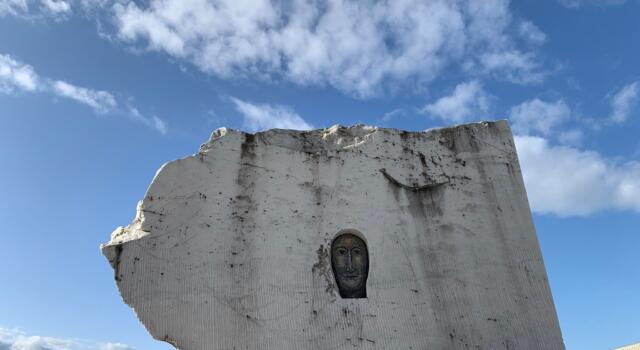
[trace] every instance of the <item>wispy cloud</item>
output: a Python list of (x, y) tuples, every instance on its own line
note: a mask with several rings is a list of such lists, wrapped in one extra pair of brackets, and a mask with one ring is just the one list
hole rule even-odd
[(388, 122), (398, 117), (404, 116), (408, 113), (407, 112), (404, 108), (398, 108), (384, 114), (380, 119), (384, 122)]
[(509, 113), (509, 117), (513, 129), (515, 133), (527, 135), (533, 133), (539, 133), (543, 135), (550, 135), (555, 128), (569, 119), (571, 115), (571, 111), (569, 107), (563, 100), (559, 100), (552, 102), (547, 102), (536, 98), (524, 102), (516, 106), (512, 107)]
[(63, 339), (51, 337), (28, 335), (21, 331), (16, 329), (0, 328), (0, 350), (134, 350), (134, 348), (124, 344), (107, 342), (98, 342), (76, 339)]
[(236, 109), (242, 114), (244, 127), (251, 131), (258, 131), (273, 128), (305, 130), (313, 129), (314, 127), (308, 123), (293, 110), (289, 107), (280, 105), (256, 104), (246, 102), (234, 97), (229, 97)]
[[(508, 0), (464, 1), (425, 1), (417, 0), (361, 3), (357, 1), (337, 0), (304, 1), (262, 0), (247, 2), (232, 0), (208, 1), (152, 0), (147, 2), (119, 1), (113, 7), (118, 38), (125, 42), (142, 45), (150, 50), (163, 51), (182, 60), (192, 63), (204, 72), (225, 78), (250, 77), (285, 79), (301, 85), (329, 85), (354, 96), (367, 97), (378, 94), (387, 86), (426, 83), (437, 77), (449, 66), (467, 70), (475, 74), (485, 74), (519, 83), (540, 82), (543, 77), (536, 53), (526, 48), (520, 48), (511, 28), (517, 25), (512, 18)], [(524, 29), (532, 40), (542, 41), (543, 33), (530, 22)]]
[(53, 92), (59, 96), (68, 98), (87, 105), (93, 108), (96, 113), (103, 114), (111, 111), (117, 107), (117, 103), (116, 100), (112, 94), (106, 91), (94, 90), (76, 86), (59, 80), (52, 83)]
[(627, 2), (625, 0), (558, 0), (559, 3), (568, 8), (578, 9), (585, 5), (594, 5), (602, 6), (621, 5)]
[(50, 12), (56, 15), (69, 13), (71, 10), (71, 6), (68, 1), (60, 0), (41, 0), (42, 5)]
[(540, 45), (544, 43), (547, 39), (546, 34), (539, 29), (536, 25), (529, 21), (522, 21), (518, 27), (518, 32), (521, 37), (533, 44)]
[(65, 19), (72, 11), (72, 3), (81, 1), (84, 2), (87, 0), (76, 1), (78, 0), (0, 0), (0, 16), (10, 15), (28, 18), (48, 17), (56, 20)]
[(481, 83), (475, 80), (466, 83), (462, 83), (456, 86), (451, 95), (445, 96), (430, 104), (427, 104), (422, 110), (423, 112), (446, 121), (457, 123), (472, 119), (480, 119), (489, 111), (489, 96), (484, 90)]
[(583, 216), (607, 209), (640, 211), (640, 163), (633, 161), (621, 163), (608, 160), (596, 152), (586, 151), (564, 146), (553, 146), (545, 138), (533, 136), (516, 136), (515, 141), (529, 200), (533, 211), (540, 213), (551, 213), (562, 217), (569, 216)]
[(7, 14), (12, 15), (17, 15), (26, 12), (28, 8), (27, 0), (0, 0), (0, 16), (7, 15)]
[(150, 116), (152, 117), (147, 117), (140, 113), (139, 110), (134, 107), (128, 106), (129, 115), (131, 118), (159, 131), (163, 135), (168, 132), (168, 127), (166, 123), (155, 115)]
[(102, 343), (98, 345), (98, 350), (133, 350), (135, 349), (127, 345), (120, 343)]
[(549, 73), (541, 68), (539, 61), (533, 52), (525, 52), (518, 50), (506, 50), (486, 53), (480, 56), (481, 68), (488, 74), (497, 75), (508, 81), (519, 84), (538, 84), (542, 82)]
[(611, 105), (612, 111), (609, 119), (614, 122), (619, 123), (626, 121), (640, 100), (640, 87), (638, 81), (625, 85), (625, 86), (612, 96), (611, 101)]
[(38, 89), (40, 83), (38, 76), (30, 65), (18, 61), (7, 55), (0, 54), (0, 92), (5, 93), (12, 93), (16, 91), (27, 91), (32, 92)]
[(584, 137), (584, 132), (579, 129), (571, 129), (560, 132), (558, 136), (558, 141), (562, 144), (572, 146), (578, 146), (582, 144)]
[(30, 65), (19, 61), (8, 55), (0, 54), (0, 93), (11, 94), (19, 92), (41, 92), (68, 99), (89, 106), (98, 114), (117, 113), (125, 114), (132, 119), (156, 130), (162, 134), (166, 134), (168, 130), (166, 122), (156, 116), (148, 117), (139, 112), (139, 110), (125, 103), (121, 102), (111, 93), (107, 91), (92, 89), (75, 85), (65, 81), (40, 77)]

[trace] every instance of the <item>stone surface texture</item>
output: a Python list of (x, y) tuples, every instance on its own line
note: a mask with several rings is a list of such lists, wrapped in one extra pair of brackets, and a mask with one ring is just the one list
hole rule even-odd
[[(276, 129), (250, 134), (223, 128), (216, 130), (197, 154), (165, 164), (157, 173), (129, 226), (116, 229), (102, 251), (112, 266), (120, 293), (155, 339), (167, 341), (182, 350), (245, 349), (564, 349), (563, 343), (510, 130), (505, 121), (477, 123), (419, 132), (363, 126), (329, 128), (303, 132)], [(353, 230), (366, 239), (370, 263), (366, 299), (342, 299), (338, 294), (329, 255), (331, 241), (342, 230)]]

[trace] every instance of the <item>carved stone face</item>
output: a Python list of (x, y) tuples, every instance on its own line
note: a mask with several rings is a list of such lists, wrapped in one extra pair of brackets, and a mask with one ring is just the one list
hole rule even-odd
[(367, 247), (362, 239), (353, 234), (346, 233), (334, 239), (331, 248), (331, 259), (332, 267), (341, 297), (346, 298), (366, 298), (366, 282), (368, 275), (368, 270), (369, 264)]

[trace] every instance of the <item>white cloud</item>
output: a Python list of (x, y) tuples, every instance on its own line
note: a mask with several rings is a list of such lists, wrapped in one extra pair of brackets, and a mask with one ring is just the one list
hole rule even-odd
[(99, 350), (133, 350), (135, 349), (127, 345), (120, 343), (105, 343), (99, 345)]
[(529, 201), (534, 212), (541, 213), (551, 213), (562, 217), (576, 215), (583, 216), (607, 209), (640, 211), (640, 162), (634, 162), (619, 163), (607, 160), (596, 152), (579, 150), (571, 147), (550, 145), (545, 138), (530, 136), (516, 136), (515, 140)]
[(26, 18), (52, 18), (56, 20), (63, 19), (72, 12), (72, 3), (79, 1), (83, 3), (88, 0), (0, 0), (0, 16), (11, 15)]
[(54, 93), (60, 96), (68, 98), (87, 105), (93, 108), (96, 113), (102, 114), (110, 112), (117, 107), (117, 102), (113, 95), (109, 92), (89, 89), (73, 85), (63, 81), (57, 81), (53, 82), (52, 87)]
[(497, 75), (508, 81), (519, 84), (538, 84), (542, 82), (548, 73), (541, 68), (534, 53), (530, 52), (524, 52), (515, 50), (495, 51), (486, 53), (481, 55), (479, 59), (483, 70), (489, 74)]
[(380, 119), (384, 122), (388, 122), (393, 119), (401, 116), (405, 116), (407, 113), (405, 109), (401, 108), (398, 108), (384, 114)]
[(300, 0), (218, 0), (152, 0), (148, 2), (119, 1), (112, 7), (118, 37), (125, 42), (140, 43), (152, 50), (161, 51), (194, 64), (204, 72), (225, 78), (252, 77), (284, 79), (301, 85), (329, 85), (351, 95), (365, 97), (378, 94), (388, 85), (424, 83), (436, 78), (445, 67), (457, 65), (461, 68), (490, 74), (519, 83), (538, 82), (542, 79), (535, 54), (519, 50), (508, 32), (512, 22), (508, 0), (479, 0), (459, 1), (437, 0), (377, 1), (329, 0), (308, 1)]
[[(31, 92), (37, 90), (40, 84), (38, 76), (30, 65), (18, 61), (8, 55), (0, 54), (0, 92), (7, 93), (11, 93), (17, 90), (27, 91)], [(0, 4), (0, 9), (2, 8)]]
[(573, 146), (577, 146), (581, 145), (584, 137), (584, 133), (578, 129), (572, 129), (561, 132), (558, 136), (559, 142), (565, 145)]
[(137, 121), (141, 122), (147, 126), (157, 130), (159, 132), (164, 135), (168, 132), (168, 127), (166, 122), (154, 115), (150, 117), (147, 117), (140, 113), (139, 110), (134, 107), (129, 106), (128, 108), (129, 116), (133, 119)]
[(34, 336), (23, 336), (17, 338), (11, 346), (11, 350), (68, 350), (72, 349), (73, 343), (69, 341), (52, 338), (48, 337)]
[(236, 108), (243, 116), (243, 125), (250, 131), (258, 131), (273, 128), (304, 130), (314, 129), (314, 127), (308, 123), (289, 107), (278, 105), (256, 104), (252, 104), (230, 96), (230, 100), (234, 103)]
[(536, 25), (529, 21), (522, 21), (518, 27), (518, 32), (521, 37), (534, 44), (539, 45), (543, 44), (546, 40), (546, 34), (540, 30)]
[(616, 5), (621, 5), (627, 2), (624, 0), (558, 0), (560, 4), (568, 8), (572, 8), (576, 9), (588, 4), (593, 5), (605, 6)]
[(17, 15), (21, 13), (26, 12), (28, 8), (27, 0), (0, 0), (0, 16), (7, 15), (7, 14), (12, 15)]
[(630, 115), (634, 108), (638, 103), (640, 99), (640, 87), (638, 82), (636, 81), (625, 86), (618, 91), (611, 99), (612, 112), (610, 116), (611, 120), (617, 123), (624, 122)]
[(132, 119), (139, 122), (148, 127), (154, 129), (164, 135), (168, 132), (168, 127), (165, 121), (154, 115), (150, 116), (145, 116), (136, 108), (129, 105), (125, 106), (117, 101), (113, 94), (106, 91), (96, 90), (76, 86), (60, 80), (51, 83), (51, 91), (55, 94), (62, 97), (68, 98), (91, 107), (96, 113), (101, 114), (120, 112), (125, 114)]
[(442, 119), (446, 121), (457, 123), (473, 118), (477, 119), (488, 112), (489, 108), (489, 96), (484, 91), (480, 82), (474, 80), (469, 82), (459, 84), (455, 88), (451, 95), (443, 97), (432, 103), (425, 106), (422, 111), (431, 115)]
[(0, 350), (133, 350), (135, 349), (125, 344), (117, 343), (106, 343), (75, 339), (63, 339), (51, 337), (38, 336), (28, 335), (21, 331), (16, 329), (0, 328)]
[(539, 83), (545, 75), (532, 48), (526, 49), (519, 48), (515, 37), (524, 35), (530, 41), (542, 42), (545, 34), (529, 22), (513, 23), (508, 0), (407, 0), (403, 1), (345, 0), (153, 0), (142, 2), (127, 0), (0, 0), (0, 15), (9, 14), (26, 17), (41, 17), (63, 19), (78, 9), (93, 13), (98, 9), (107, 14), (115, 25), (115, 36), (126, 42), (139, 43), (151, 50), (162, 51), (193, 64), (204, 72), (225, 78), (246, 77), (285, 80), (301, 85), (330, 85), (348, 94), (360, 97), (369, 97), (402, 85), (414, 86), (424, 84), (438, 77), (444, 69), (451, 67), (473, 74), (486, 74), (520, 84)]
[(546, 102), (536, 98), (524, 102), (516, 106), (512, 107), (509, 113), (509, 118), (514, 132), (518, 134), (529, 134), (533, 132), (537, 132), (546, 135), (550, 135), (554, 128), (570, 118), (571, 111), (567, 104), (562, 100), (558, 100), (554, 102)]
[(59, 97), (67, 98), (91, 107), (96, 113), (100, 114), (121, 112), (127, 115), (132, 119), (141, 122), (145, 125), (154, 129), (164, 135), (168, 132), (168, 126), (164, 121), (156, 116), (147, 117), (142, 114), (135, 108), (118, 101), (112, 93), (106, 91), (91, 89), (74, 85), (70, 83), (60, 80), (53, 80), (46, 78), (41, 78), (30, 65), (21, 62), (8, 55), (0, 54), (0, 93), (11, 94), (17, 91), (49, 93)]
[[(554, 214), (562, 217), (571, 216), (584, 216), (605, 210), (632, 210), (640, 212), (640, 162), (634, 161), (621, 162), (608, 159), (596, 152), (575, 148), (582, 143), (585, 134), (579, 129), (556, 130), (561, 124), (571, 118), (571, 110), (564, 101), (547, 102), (536, 99), (532, 99), (512, 108), (510, 112), (512, 127), (516, 134), (514, 138), (530, 204), (534, 212), (545, 214)], [(555, 136), (562, 145), (552, 145), (546, 137), (551, 135)], [(537, 133), (544, 136), (532, 136)]]
[(151, 119), (152, 119), (152, 126), (162, 134), (166, 134), (168, 131), (168, 127), (165, 121), (154, 115), (153, 115)]
[(71, 6), (68, 1), (58, 0), (41, 0), (42, 5), (46, 8), (45, 9), (55, 15), (64, 14), (71, 12)]

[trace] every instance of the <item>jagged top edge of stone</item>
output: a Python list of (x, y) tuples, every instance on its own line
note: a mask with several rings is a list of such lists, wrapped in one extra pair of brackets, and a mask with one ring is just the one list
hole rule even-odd
[[(369, 136), (379, 131), (386, 131), (398, 134), (409, 133), (423, 135), (436, 134), (459, 128), (482, 128), (494, 125), (502, 129), (510, 130), (507, 120), (497, 120), (460, 124), (447, 127), (429, 129), (421, 131), (409, 131), (393, 128), (387, 128), (358, 124), (346, 127), (338, 124), (331, 127), (312, 130), (270, 129), (252, 134), (224, 127), (216, 129), (212, 134), (209, 141), (201, 146), (200, 152), (205, 152), (213, 148), (213, 144), (228, 135), (241, 136), (244, 140), (247, 135), (269, 135), (284, 136), (306, 134), (317, 134), (316, 140), (321, 141), (324, 145), (333, 144), (342, 149), (353, 147), (365, 143)], [(109, 242), (100, 246), (104, 254), (113, 254), (108, 248), (129, 241), (146, 236), (149, 232), (142, 230), (142, 224), (145, 220), (143, 206), (145, 201), (139, 201), (134, 221), (126, 227), (118, 227), (112, 234)], [(165, 167), (176, 160), (163, 164), (157, 171), (151, 183), (153, 183)], [(333, 140), (325, 140), (325, 135), (334, 135)], [(277, 144), (278, 146), (289, 148), (286, 144)], [(183, 157), (188, 159), (194, 155)], [(342, 139), (346, 136), (347, 140)]]
[[(200, 152), (205, 152), (210, 149), (214, 143), (228, 135), (234, 134), (243, 136), (250, 135), (262, 135), (266, 137), (280, 135), (308, 135), (312, 137), (316, 136), (323, 140), (341, 145), (341, 148), (347, 148), (356, 144), (367, 136), (378, 131), (383, 131), (395, 133), (426, 134), (446, 132), (448, 130), (464, 127), (484, 127), (496, 124), (502, 124), (508, 128), (508, 122), (504, 119), (490, 121), (481, 121), (469, 123), (465, 123), (448, 126), (431, 128), (419, 131), (411, 131), (394, 128), (389, 128), (360, 124), (345, 126), (337, 124), (327, 128), (321, 128), (309, 130), (300, 130), (275, 128), (257, 132), (252, 134), (244, 131), (225, 127), (218, 128), (213, 131), (208, 141), (200, 147)], [(331, 141), (331, 136), (338, 137), (337, 143), (335, 137)], [(341, 140), (346, 137), (352, 140)]]

